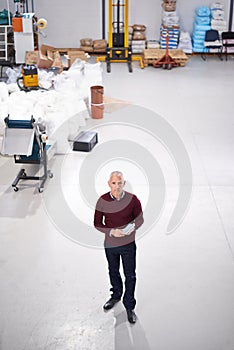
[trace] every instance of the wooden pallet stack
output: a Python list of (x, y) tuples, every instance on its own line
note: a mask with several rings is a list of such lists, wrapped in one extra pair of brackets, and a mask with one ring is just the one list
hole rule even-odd
[[(144, 52), (143, 57), (144, 67), (147, 67), (148, 65), (152, 65), (158, 60), (165, 54), (166, 50), (162, 49), (145, 49)], [(185, 65), (188, 60), (188, 56), (180, 49), (169, 49), (169, 55), (174, 59), (175, 59), (179, 66), (184, 67)]]

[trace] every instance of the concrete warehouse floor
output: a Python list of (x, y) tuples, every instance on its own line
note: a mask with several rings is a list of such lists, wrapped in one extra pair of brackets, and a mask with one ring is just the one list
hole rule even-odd
[[(48, 180), (44, 193), (38, 194), (34, 183), (22, 183), (18, 192), (13, 191), (11, 184), (18, 170), (12, 158), (0, 156), (0, 350), (7, 350), (175, 350), (234, 350), (234, 206), (234, 136), (233, 101), (234, 61), (232, 57), (221, 62), (217, 57), (208, 57), (205, 62), (198, 56), (192, 56), (184, 68), (175, 68), (170, 71), (151, 67), (141, 70), (137, 63), (133, 63), (133, 74), (129, 73), (126, 64), (112, 64), (112, 72), (108, 75), (103, 63), (103, 78), (106, 97), (130, 102), (108, 105), (103, 120), (88, 120), (87, 127), (98, 131), (99, 143), (90, 153), (68, 151), (66, 155), (56, 155), (50, 164), (55, 178)], [(133, 326), (128, 323), (123, 305), (119, 303), (107, 313), (103, 312), (102, 306), (109, 296), (109, 283), (107, 266), (102, 246), (103, 236), (92, 228), (93, 210), (97, 196), (108, 190), (107, 183), (110, 170), (123, 170), (127, 181), (127, 188), (133, 191), (141, 199), (147, 219), (137, 241), (137, 286), (136, 293), (138, 322)], [(189, 193), (192, 184), (192, 194), (190, 202), (184, 206), (180, 223), (170, 235), (166, 233), (181, 188), (186, 188), (185, 195)], [(180, 170), (188, 165), (188, 158), (191, 163), (192, 175), (184, 182), (179, 179)], [(134, 141), (138, 150), (134, 157), (130, 151)], [(152, 179), (152, 175), (155, 170), (154, 161), (158, 164), (157, 177)], [(177, 149), (179, 137), (186, 153)], [(175, 152), (179, 153), (178, 159), (172, 159)], [(159, 182), (161, 173), (165, 181)], [(165, 130), (159, 124), (162, 120)], [(166, 194), (162, 190), (163, 182)]]

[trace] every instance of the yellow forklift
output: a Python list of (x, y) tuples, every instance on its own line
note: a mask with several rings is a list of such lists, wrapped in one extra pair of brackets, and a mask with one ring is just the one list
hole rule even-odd
[(120, 63), (124, 62), (128, 64), (129, 72), (132, 72), (132, 61), (140, 61), (141, 68), (144, 68), (142, 57), (138, 56), (132, 55), (131, 46), (129, 45), (128, 36), (128, 0), (109, 0), (108, 15), (108, 38), (107, 53), (106, 57), (101, 56), (97, 57), (97, 61), (105, 61), (107, 65), (107, 73), (111, 72), (111, 62), (116, 63), (114, 62)]

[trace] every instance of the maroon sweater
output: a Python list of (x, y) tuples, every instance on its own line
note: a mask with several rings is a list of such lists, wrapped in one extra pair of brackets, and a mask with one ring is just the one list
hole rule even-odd
[[(126, 191), (122, 199), (118, 200), (111, 197), (110, 192), (106, 193), (99, 198), (97, 202), (95, 211), (94, 220), (94, 225), (96, 229), (104, 233), (105, 233), (105, 245), (110, 246), (119, 246), (129, 244), (135, 240), (135, 236), (136, 230), (144, 223), (141, 204), (138, 198), (134, 195)], [(135, 222), (135, 231), (130, 234), (123, 237), (118, 237), (118, 238), (110, 236), (111, 229), (124, 228), (127, 224)]]

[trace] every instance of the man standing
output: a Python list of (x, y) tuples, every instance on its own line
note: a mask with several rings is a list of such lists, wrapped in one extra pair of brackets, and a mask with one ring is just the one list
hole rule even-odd
[(123, 292), (123, 284), (119, 269), (120, 267), (120, 259), (121, 257), (125, 278), (125, 290), (123, 298), (123, 303), (127, 312), (128, 322), (135, 323), (137, 318), (134, 310), (136, 303), (134, 295), (136, 282), (136, 249), (135, 238), (136, 230), (144, 223), (141, 204), (139, 200), (134, 194), (124, 191), (125, 182), (123, 175), (120, 171), (115, 171), (110, 174), (109, 183), (110, 191), (101, 196), (97, 202), (94, 217), (94, 227), (105, 234), (105, 252), (108, 264), (112, 295), (110, 299), (103, 306), (104, 310), (109, 310), (121, 299)]

